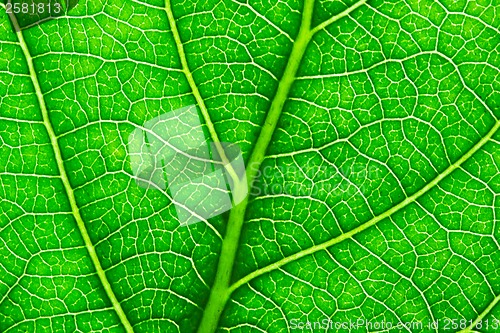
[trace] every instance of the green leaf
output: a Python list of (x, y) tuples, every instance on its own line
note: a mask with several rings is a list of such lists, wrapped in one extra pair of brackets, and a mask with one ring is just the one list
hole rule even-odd
[[(8, 6), (0, 3), (0, 332), (327, 332), (498, 332), (500, 318), (500, 4), (491, 0), (469, 1), (394, 0), (342, 1), (317, 0), (263, 1), (254, 0), (190, 1), (152, 0), (106, 1), (82, 0), (65, 15), (32, 23), (21, 15), (7, 14)], [(205, 135), (232, 178), (233, 206), (229, 211), (188, 226), (180, 221), (171, 187), (144, 185), (134, 165), (133, 151), (127, 145), (134, 131), (150, 131), (156, 120), (193, 105), (198, 109)], [(222, 143), (237, 143), (247, 166), (244, 176), (229, 167)], [(244, 196), (245, 180), (250, 195)]]

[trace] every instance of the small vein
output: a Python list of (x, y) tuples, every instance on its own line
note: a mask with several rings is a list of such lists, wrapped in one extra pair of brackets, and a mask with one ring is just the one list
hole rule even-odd
[(31, 79), (42, 115), (43, 121), (50, 139), (62, 183), (65, 189), (72, 212), (90, 257), (95, 267), (98, 276), (104, 289), (112, 304), (114, 309), (118, 316), (127, 333), (133, 333), (132, 327), (127, 317), (114, 293), (102, 267), (83, 220), (76, 202), (74, 192), (70, 184), (68, 176), (65, 169), (61, 151), (49, 115), (33, 63), (33, 59), (26, 43), (24, 37), (17, 20), (13, 14), (9, 14), (10, 19), (17, 35), (18, 41), (23, 53), (27, 64)]

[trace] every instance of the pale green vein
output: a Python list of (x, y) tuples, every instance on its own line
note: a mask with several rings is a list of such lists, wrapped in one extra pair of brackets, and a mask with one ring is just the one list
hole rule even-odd
[(475, 332), (474, 329), (476, 325), (480, 324), (487, 315), (492, 311), (495, 306), (500, 300), (500, 294), (493, 299), (493, 300), (483, 312), (472, 322), (470, 326), (456, 333), (468, 333)]
[(174, 16), (170, 0), (165, 0), (165, 10), (172, 33), (177, 49), (183, 72), (186, 78), (201, 112), (213, 142), (215, 146), (227, 172), (228, 172), (234, 183), (236, 188), (240, 188), (240, 180), (229, 161), (221, 144), (217, 132), (209, 114), (208, 110), (188, 65), (183, 43), (176, 25)]
[(8, 14), (15, 30), (21, 48), (25, 57), (28, 66), (29, 72), (40, 108), (42, 115), (43, 121), (51, 141), (51, 145), (54, 153), (61, 180), (65, 189), (71, 209), (88, 252), (95, 267), (97, 274), (104, 289), (112, 304), (112, 305), (125, 329), (129, 333), (133, 333), (133, 329), (120, 304), (114, 293), (102, 267), (90, 238), (76, 202), (75, 196), (65, 169), (60, 148), (51, 122), (49, 116), (44, 99), (33, 64), (33, 60), (17, 20), (13, 14)]
[(349, 239), (376, 224), (380, 221), (389, 217), (396, 212), (402, 209), (416, 200), (433, 188), (442, 180), (458, 168), (476, 152), (488, 142), (500, 127), (500, 121), (497, 121), (487, 134), (456, 162), (452, 164), (443, 172), (436, 177), (424, 187), (418, 191), (390, 209), (355, 228), (343, 234), (328, 241), (298, 252), (290, 256), (284, 258), (272, 264), (256, 270), (237, 281), (230, 288), (230, 292), (232, 292), (241, 286), (247, 283), (253, 279), (264, 274), (277, 269), (289, 263), (322, 250), (326, 250), (328, 248), (345, 240)]
[(361, 6), (366, 3), (367, 0), (361, 0), (353, 5), (342, 12), (334, 16), (318, 25), (312, 29), (311, 28), (311, 33), (314, 34), (319, 31), (325, 28), (331, 24), (348, 15), (353, 11)]
[[(300, 27), (282, 77), (278, 85), (277, 91), (271, 103), (261, 130), (247, 164), (246, 175), (248, 188), (251, 188), (260, 168), (282, 112), (308, 44), (317, 30), (312, 30), (311, 26), (314, 4), (314, 0), (305, 0)], [(248, 194), (244, 200), (230, 211), (226, 234), (223, 241), (214, 283), (197, 333), (213, 333), (217, 328), (220, 317), (227, 301), (233, 290), (229, 286), (245, 214), (249, 199)], [(353, 9), (349, 8), (334, 18), (330, 23), (350, 13)], [(357, 9), (363, 2), (355, 5)]]

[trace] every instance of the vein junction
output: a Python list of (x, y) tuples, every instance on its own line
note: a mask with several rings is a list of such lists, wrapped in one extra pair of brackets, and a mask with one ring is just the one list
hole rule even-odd
[[(246, 170), (247, 186), (251, 188), (257, 176), (287, 99), (296, 77), (297, 72), (308, 45), (315, 33), (348, 14), (366, 2), (365, 0), (359, 2), (315, 28), (311, 27), (314, 4), (314, 0), (305, 0), (300, 28), (294, 43), (283, 75), (278, 85), (277, 92), (270, 106), (260, 133), (249, 159)], [(226, 234), (223, 241), (215, 280), (197, 333), (211, 333), (216, 331), (219, 319), (231, 293), (235, 289), (230, 287), (230, 282), (242, 227), (249, 199), (248, 194), (245, 199), (231, 210), (229, 217)]]

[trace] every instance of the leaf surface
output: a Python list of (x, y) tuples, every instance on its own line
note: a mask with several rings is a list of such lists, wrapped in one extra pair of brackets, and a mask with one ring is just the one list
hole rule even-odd
[[(307, 322), (319, 324), (299, 328), (303, 332), (326, 332), (324, 325), (360, 320), (373, 323), (412, 323), (397, 332), (473, 331), (495, 333), (500, 326), (500, 209), (500, 6), (493, 1), (287, 1), (81, 1), (69, 14), (23, 28), (0, 4), (0, 332), (291, 332)], [(250, 195), (228, 212), (188, 226), (179, 223), (171, 192), (165, 189), (139, 186), (127, 147), (129, 136), (151, 120), (190, 105), (197, 105), (210, 141), (238, 143), (246, 163)], [(391, 328), (362, 325), (333, 331), (392, 332)]]

